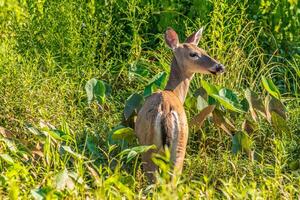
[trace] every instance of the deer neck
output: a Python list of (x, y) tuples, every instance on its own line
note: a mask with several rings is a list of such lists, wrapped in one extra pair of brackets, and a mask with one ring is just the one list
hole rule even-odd
[(165, 90), (169, 90), (174, 92), (177, 97), (178, 97), (182, 104), (184, 104), (185, 99), (189, 88), (190, 82), (192, 80), (194, 73), (192, 73), (188, 74), (187, 72), (183, 71), (183, 67), (182, 66), (178, 66), (178, 62), (177, 62), (175, 57), (174, 57), (171, 64), (171, 70), (170, 74), (169, 79), (165, 88)]

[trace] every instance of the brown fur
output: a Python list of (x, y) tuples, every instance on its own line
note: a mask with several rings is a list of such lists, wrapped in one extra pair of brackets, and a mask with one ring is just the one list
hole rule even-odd
[[(195, 73), (201, 73), (214, 74), (218, 72), (217, 67), (220, 67), (217, 61), (207, 55), (205, 51), (197, 47), (202, 31), (201, 29), (186, 39), (186, 43), (180, 44), (176, 32), (172, 29), (168, 29), (165, 36), (166, 42), (173, 51), (174, 55), (171, 65), (171, 73), (166, 87), (164, 91), (158, 91), (147, 98), (143, 106), (139, 112), (136, 122), (135, 129), (136, 134), (141, 145), (155, 145), (157, 149), (148, 151), (142, 155), (143, 165), (144, 170), (152, 181), (153, 177), (152, 173), (157, 169), (151, 158), (153, 153), (163, 152), (165, 144), (171, 149), (171, 160), (174, 164), (174, 168), (177, 172), (181, 172), (185, 155), (188, 136), (188, 126), (185, 111), (183, 105), (188, 91), (189, 85)], [(191, 53), (196, 53), (197, 56), (191, 56)]]

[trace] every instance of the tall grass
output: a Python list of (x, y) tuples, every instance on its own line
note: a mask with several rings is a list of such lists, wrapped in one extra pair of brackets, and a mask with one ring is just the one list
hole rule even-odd
[[(299, 96), (299, 57), (284, 58), (276, 48), (277, 40), (267, 28), (252, 20), (248, 11), (250, 2), (230, 1), (177, 1), (165, 2), (137, 0), (73, 1), (60, 1), (2, 0), (0, 4), (0, 46), (0, 194), (3, 199), (33, 198), (42, 199), (64, 198), (77, 199), (137, 199), (142, 198), (167, 199), (176, 198), (183, 199), (216, 198), (239, 199), (293, 199), (299, 197), (299, 143), (300, 105)], [(233, 156), (230, 151), (231, 147), (230, 137), (217, 130), (207, 122), (202, 130), (191, 129), (183, 176), (171, 181), (167, 171), (168, 166), (163, 164), (156, 184), (148, 185), (142, 172), (138, 155), (128, 162), (128, 152), (124, 150), (125, 145), (111, 140), (110, 131), (121, 122), (125, 99), (134, 91), (142, 91), (150, 79), (159, 72), (170, 70), (171, 51), (164, 44), (163, 33), (167, 26), (173, 26), (180, 35), (181, 40), (201, 26), (206, 28), (200, 44), (211, 55), (226, 65), (227, 71), (225, 75), (216, 77), (197, 75), (191, 85), (190, 96), (200, 85), (200, 80), (205, 79), (215, 84), (230, 88), (242, 94), (246, 86), (261, 93), (261, 75), (271, 77), (282, 92), (288, 111), (290, 132), (285, 135), (276, 134), (268, 124), (262, 121), (251, 137), (257, 139), (256, 147), (262, 158), (252, 162), (243, 155)], [(94, 77), (103, 80), (112, 87), (112, 94), (108, 97), (105, 105), (101, 108), (94, 104), (88, 105), (84, 88), (85, 82)], [(267, 35), (275, 49), (265, 49), (262, 39)], [(194, 114), (194, 110), (187, 110), (189, 117)], [(130, 148), (138, 144), (134, 143), (126, 147)]]

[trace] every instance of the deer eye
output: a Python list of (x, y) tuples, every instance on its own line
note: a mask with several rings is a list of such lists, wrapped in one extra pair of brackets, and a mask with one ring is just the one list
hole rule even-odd
[(189, 57), (193, 57), (193, 58), (198, 56), (198, 54), (193, 52), (193, 53), (188, 54), (191, 56)]

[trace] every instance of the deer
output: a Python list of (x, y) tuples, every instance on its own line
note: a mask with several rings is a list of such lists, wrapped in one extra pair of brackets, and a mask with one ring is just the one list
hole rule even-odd
[(170, 75), (164, 90), (158, 91), (147, 97), (144, 103), (140, 109), (137, 116), (135, 126), (135, 133), (141, 145), (154, 145), (157, 147), (142, 154), (142, 168), (150, 182), (155, 181), (154, 172), (158, 169), (152, 160), (153, 153), (163, 153), (167, 147), (170, 152), (170, 160), (172, 164), (172, 170), (178, 174), (181, 174), (183, 166), (188, 138), (188, 123), (184, 107), (184, 103), (187, 95), (190, 83), (195, 73), (218, 75), (225, 71), (225, 67), (207, 54), (205, 50), (197, 47), (203, 32), (203, 28), (200, 28), (198, 31), (187, 37), (184, 43), (180, 43), (177, 34), (170, 26), (165, 33), (165, 42), (173, 50), (173, 57), (171, 63)]

